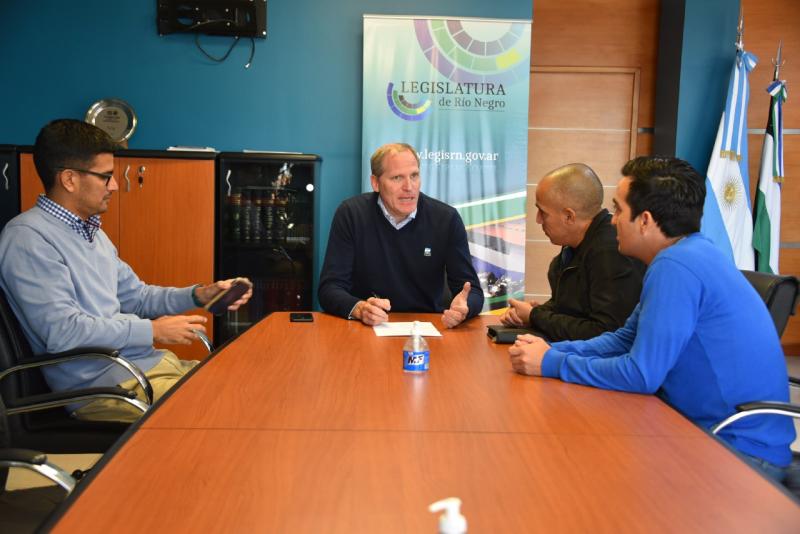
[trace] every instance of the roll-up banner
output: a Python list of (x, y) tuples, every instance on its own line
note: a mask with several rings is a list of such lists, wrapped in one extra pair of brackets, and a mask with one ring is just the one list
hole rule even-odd
[(364, 15), (362, 151), (363, 190), (371, 191), (369, 158), (376, 148), (389, 142), (406, 142), (415, 147), (419, 154), (423, 193), (456, 207), (466, 226), (471, 254), (485, 294), (485, 311), (503, 308), (509, 296), (524, 297), (525, 223), (531, 22), (526, 20)]

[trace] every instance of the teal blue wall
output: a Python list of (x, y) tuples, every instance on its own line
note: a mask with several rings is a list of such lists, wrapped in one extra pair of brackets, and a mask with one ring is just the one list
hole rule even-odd
[[(255, 149), (297, 151), (322, 155), (317, 257), (324, 251), (332, 213), (341, 200), (360, 191), (362, 14), (409, 14), (531, 19), (533, 0), (268, 0), (268, 40), (256, 40), (255, 60), (249, 70), (243, 69), (249, 54), (249, 40), (242, 40), (226, 62), (218, 65), (204, 58), (189, 35), (158, 36), (156, 29), (156, 0), (0, 0), (0, 46), (2, 73), (0, 88), (0, 144), (32, 144), (41, 125), (56, 117), (82, 118), (91, 103), (101, 98), (118, 97), (130, 102), (139, 117), (139, 127), (130, 142), (130, 148), (162, 149), (172, 144), (211, 146), (219, 150)], [(226, 49), (231, 38), (202, 36), (201, 40), (210, 52), (220, 56)]]
[[(739, 17), (739, 0), (685, 0), (684, 26), (681, 61), (681, 69), (675, 155), (690, 162), (700, 173), (705, 173), (725, 102), (727, 87), (735, 55), (736, 30)], [(745, 49), (747, 43), (745, 31)]]
[[(533, 1), (519, 0), (393, 0), (271, 0), (268, 4), (268, 40), (257, 40), (253, 66), (245, 71), (250, 42), (242, 41), (223, 65), (204, 59), (188, 35), (157, 36), (154, 0), (0, 1), (0, 48), (3, 74), (0, 86), (0, 144), (31, 144), (40, 126), (56, 117), (82, 117), (90, 104), (101, 98), (120, 97), (132, 104), (141, 120), (130, 148), (160, 149), (173, 144), (212, 146), (220, 150), (257, 149), (299, 151), (320, 154), (324, 159), (320, 184), (317, 257), (324, 251), (331, 217), (339, 201), (360, 191), (362, 20), (363, 13), (441, 15), (505, 18), (531, 18)], [(676, 153), (704, 172), (724, 102), (726, 85), (733, 58), (739, 0), (686, 0), (686, 16), (682, 55)], [(205, 36), (201, 39), (214, 54), (223, 54), (230, 39)]]

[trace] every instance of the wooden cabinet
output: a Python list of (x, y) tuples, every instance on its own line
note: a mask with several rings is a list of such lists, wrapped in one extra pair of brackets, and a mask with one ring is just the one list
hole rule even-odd
[[(214, 272), (214, 179), (215, 165), (214, 154), (179, 154), (145, 151), (124, 151), (115, 157), (115, 177), (120, 188), (113, 196), (107, 212), (102, 216), (103, 229), (118, 249), (120, 255), (146, 284), (180, 287), (213, 281)], [(32, 207), (43, 188), (34, 167), (31, 154), (22, 154), (20, 158), (21, 192), (21, 210)], [(207, 352), (198, 341), (190, 346), (175, 345), (165, 346), (184, 359), (201, 359)], [(209, 318), (206, 325), (209, 335), (213, 334), (212, 318), (204, 311), (192, 311)]]

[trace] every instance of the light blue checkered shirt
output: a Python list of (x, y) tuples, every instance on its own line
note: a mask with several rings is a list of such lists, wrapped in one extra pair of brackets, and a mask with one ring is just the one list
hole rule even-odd
[(40, 195), (37, 199), (37, 206), (47, 213), (53, 216), (67, 225), (90, 243), (92, 243), (97, 232), (100, 228), (102, 223), (98, 215), (93, 215), (86, 222), (73, 213), (44, 195)]

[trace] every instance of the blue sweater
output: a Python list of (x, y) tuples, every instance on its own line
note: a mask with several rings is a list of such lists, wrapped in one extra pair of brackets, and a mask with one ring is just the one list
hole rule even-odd
[[(36, 206), (11, 220), (0, 235), (0, 284), (21, 324), (35, 354), (59, 352), (85, 346), (106, 347), (118, 350), (145, 372), (161, 360), (163, 353), (154, 350), (151, 319), (167, 314), (175, 314), (194, 307), (191, 296), (192, 287), (181, 289), (144, 285), (126, 263), (119, 259), (115, 248), (103, 231), (98, 231), (91, 244), (65, 224)], [(87, 360), (44, 368), (45, 378), (55, 391), (84, 387), (115, 385), (133, 377), (118, 366), (99, 360)]]
[(346, 318), (357, 301), (376, 295), (390, 299), (393, 312), (441, 312), (444, 308), (443, 297), (446, 272), (447, 284), (453, 296), (460, 292), (465, 282), (471, 282), (471, 291), (468, 298), (469, 317), (477, 315), (483, 306), (483, 294), (470, 256), (465, 228), (457, 211), (446, 204), (420, 193), (416, 218), (397, 231), (387, 220), (377, 203), (378, 193), (366, 193), (346, 200), (339, 206), (333, 220), (318, 292), (320, 304), (326, 312)]
[[(585, 341), (555, 343), (545, 354), (542, 364), (542, 375), (608, 389), (657, 394), (698, 425), (708, 428), (734, 413), (737, 404), (760, 400), (789, 401), (788, 380), (784, 357), (774, 325), (763, 301), (731, 261), (722, 255), (711, 242), (699, 234), (692, 234), (659, 253), (646, 271), (640, 302), (622, 328)], [(780, 466), (788, 465), (792, 459), (789, 444), (796, 438), (791, 418), (774, 415), (748, 417), (722, 430), (720, 436), (741, 452), (761, 458)]]

